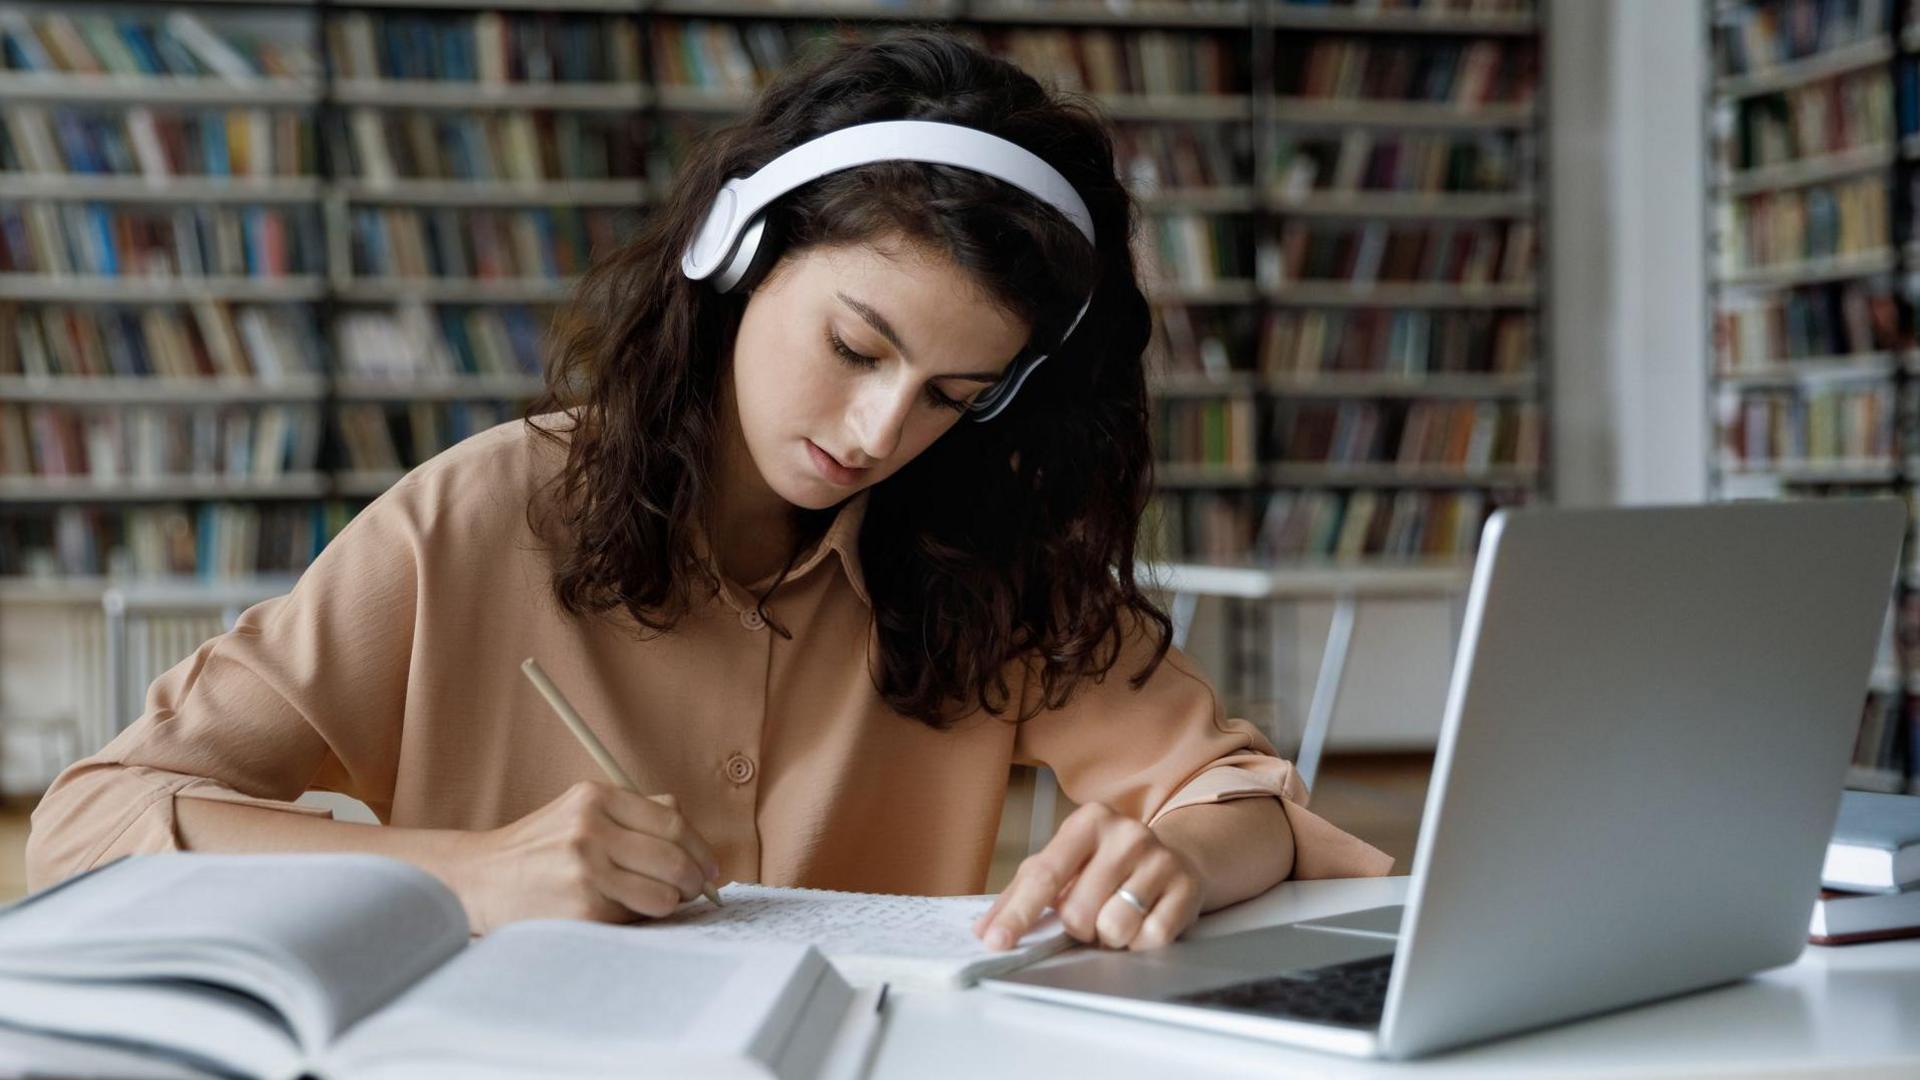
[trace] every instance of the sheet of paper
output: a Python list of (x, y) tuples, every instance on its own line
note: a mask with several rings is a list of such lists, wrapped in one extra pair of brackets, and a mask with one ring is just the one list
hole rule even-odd
[(735, 883), (721, 889), (722, 908), (697, 899), (666, 919), (633, 927), (637, 934), (693, 936), (709, 940), (806, 942), (817, 947), (837, 963), (854, 958), (885, 958), (902, 971), (920, 967), (934, 977), (955, 977), (980, 965), (1000, 970), (1064, 945), (1064, 931), (1051, 911), (1011, 951), (994, 951), (973, 935), (970, 924), (993, 903), (994, 896), (930, 897), (844, 892)]

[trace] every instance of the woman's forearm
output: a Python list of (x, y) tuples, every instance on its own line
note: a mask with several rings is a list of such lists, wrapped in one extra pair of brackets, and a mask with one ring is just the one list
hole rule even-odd
[(391, 856), (420, 866), (460, 893), (463, 884), (457, 871), (473, 834), (455, 830), (386, 827), (285, 812), (257, 806), (190, 797), (176, 797), (174, 809), (176, 828), (183, 849), (214, 852), (361, 852)]
[(1251, 797), (1190, 805), (1169, 812), (1152, 827), (1163, 843), (1189, 858), (1202, 886), (1202, 911), (1211, 911), (1262, 893), (1291, 874), (1294, 858), (1294, 835), (1277, 798)]

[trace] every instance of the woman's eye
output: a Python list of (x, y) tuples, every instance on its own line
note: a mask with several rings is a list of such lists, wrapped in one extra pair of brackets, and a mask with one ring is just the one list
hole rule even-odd
[[(830, 328), (828, 336), (831, 346), (842, 359), (851, 365), (863, 369), (870, 369), (877, 366), (878, 359), (854, 351)], [(967, 408), (967, 402), (955, 400), (929, 384), (926, 391), (929, 404), (935, 407), (951, 409), (957, 412), (964, 412)]]
[(829, 330), (828, 336), (833, 349), (845, 360), (852, 365), (863, 368), (871, 368), (877, 364), (876, 358), (855, 352), (833, 331)]

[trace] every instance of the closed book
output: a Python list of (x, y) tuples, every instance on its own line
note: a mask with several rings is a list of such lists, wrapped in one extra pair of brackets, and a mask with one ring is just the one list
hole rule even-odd
[(1811, 919), (1809, 941), (1815, 944), (1834, 945), (1920, 936), (1920, 889), (1886, 894), (1856, 893), (1822, 889), (1814, 907)]
[(1920, 796), (1846, 790), (1842, 797), (1839, 812), (1822, 871), (1821, 883), (1824, 888), (1857, 892), (1891, 893), (1920, 882)]

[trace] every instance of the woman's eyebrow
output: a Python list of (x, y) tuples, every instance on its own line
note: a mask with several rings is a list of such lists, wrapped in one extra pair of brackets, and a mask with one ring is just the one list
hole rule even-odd
[[(871, 306), (841, 291), (836, 291), (836, 296), (858, 314), (889, 341), (911, 363), (913, 358), (901, 338), (886, 318)], [(955, 378), (988, 383), (997, 382), (1001, 376), (999, 372), (976, 372), (972, 373), (947, 373), (933, 376), (937, 379)]]

